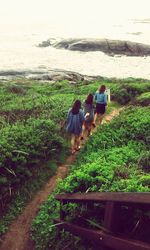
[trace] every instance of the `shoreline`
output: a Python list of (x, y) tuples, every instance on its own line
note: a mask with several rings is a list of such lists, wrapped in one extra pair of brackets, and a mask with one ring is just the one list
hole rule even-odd
[(39, 69), (35, 70), (4, 70), (0, 71), (0, 81), (9, 81), (18, 79), (23, 79), (43, 81), (55, 82), (60, 81), (66, 80), (73, 84), (76, 84), (76, 82), (83, 81), (86, 83), (87, 81), (87, 83), (91, 81), (102, 80), (127, 80), (131, 79), (138, 80), (150, 81), (150, 79), (141, 77), (131, 77), (133, 76), (125, 77), (111, 77), (99, 75), (89, 75), (83, 74), (73, 71), (66, 70), (60, 69), (56, 69), (42, 70)]

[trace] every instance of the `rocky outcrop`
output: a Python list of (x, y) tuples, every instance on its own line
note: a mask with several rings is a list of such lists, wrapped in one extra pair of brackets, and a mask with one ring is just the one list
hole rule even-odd
[(150, 54), (150, 45), (139, 43), (134, 42), (117, 40), (105, 39), (63, 39), (58, 41), (53, 39), (48, 39), (50, 40), (44, 41), (40, 44), (39, 43), (39, 47), (43, 47), (52, 46), (58, 49), (66, 49), (76, 51), (88, 52), (91, 51), (101, 51), (109, 55), (116, 55), (137, 56), (149, 56)]
[(39, 73), (37, 72), (28, 74), (27, 78), (37, 80), (41, 80), (52, 81), (57, 82), (55, 81), (67, 80), (71, 82), (78, 82), (84, 80), (84, 76), (81, 74), (75, 72), (63, 70), (48, 70), (47, 72)]
[(0, 79), (3, 80), (10, 80), (18, 78), (24, 78), (24, 77), (28, 79), (35, 80), (46, 81), (55, 82), (63, 80), (68, 80), (70, 83), (75, 84), (78, 82), (83, 81), (84, 83), (89, 82), (93, 80), (100, 79), (103, 77), (99, 76), (93, 76), (83, 75), (79, 73), (71, 71), (55, 69), (53, 70), (49, 70), (25, 71), (12, 71), (14, 70), (8, 71), (0, 71)]

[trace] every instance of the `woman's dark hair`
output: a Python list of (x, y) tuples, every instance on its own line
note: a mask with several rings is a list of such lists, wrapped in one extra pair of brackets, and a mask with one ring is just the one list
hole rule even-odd
[(73, 114), (78, 114), (81, 107), (81, 101), (80, 100), (76, 100), (73, 105), (72, 108), (72, 110), (71, 110)]
[(101, 85), (99, 89), (99, 93), (104, 93), (106, 89), (106, 86), (105, 85)]
[(93, 104), (93, 95), (91, 94), (89, 94), (86, 99), (85, 102), (87, 104)]

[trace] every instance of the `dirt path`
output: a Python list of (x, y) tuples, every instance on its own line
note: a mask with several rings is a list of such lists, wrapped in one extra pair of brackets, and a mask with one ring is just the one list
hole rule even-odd
[[(22, 213), (11, 225), (9, 230), (5, 235), (3, 239), (2, 243), (0, 247), (0, 250), (35, 250), (34, 243), (31, 238), (30, 234), (30, 230), (32, 222), (38, 212), (40, 206), (43, 202), (47, 200), (48, 195), (54, 190), (58, 183), (58, 179), (63, 179), (67, 176), (70, 164), (71, 165), (75, 161), (77, 152), (76, 154), (69, 156), (66, 160), (65, 164), (59, 166), (56, 175), (51, 178), (47, 183), (43, 189), (37, 193), (35, 197), (25, 208)], [(118, 115), (121, 110), (122, 109), (117, 109), (110, 113), (111, 114), (105, 116), (104, 121), (104, 122), (108, 122), (114, 117)]]

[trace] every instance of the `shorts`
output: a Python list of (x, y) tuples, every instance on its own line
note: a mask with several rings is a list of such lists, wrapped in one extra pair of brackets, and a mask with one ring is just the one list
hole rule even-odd
[(106, 111), (106, 105), (104, 104), (96, 103), (96, 108), (95, 113), (100, 114), (104, 114)]

